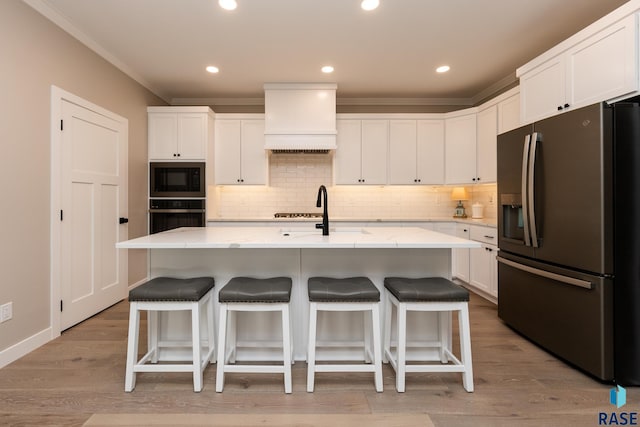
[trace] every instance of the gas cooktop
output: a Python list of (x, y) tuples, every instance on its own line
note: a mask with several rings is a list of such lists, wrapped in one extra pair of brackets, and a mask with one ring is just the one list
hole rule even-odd
[(286, 213), (280, 212), (274, 214), (274, 218), (322, 218), (322, 213), (299, 213), (301, 212), (293, 213)]

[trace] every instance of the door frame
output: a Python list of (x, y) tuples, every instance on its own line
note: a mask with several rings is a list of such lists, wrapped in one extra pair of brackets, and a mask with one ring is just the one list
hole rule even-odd
[[(60, 220), (62, 179), (61, 175), (62, 171), (61, 165), (62, 159), (62, 135), (60, 129), (62, 114), (62, 102), (66, 101), (95, 112), (124, 125), (123, 139), (128, 150), (128, 123), (127, 119), (60, 88), (52, 84), (51, 89), (51, 110), (50, 131), (51, 141), (50, 150), (51, 165), (50, 174), (50, 192), (51, 196), (50, 203), (50, 312), (51, 340), (61, 335), (61, 314), (60, 310), (61, 290), (61, 261), (62, 224)], [(125, 183), (128, 187), (128, 178)]]

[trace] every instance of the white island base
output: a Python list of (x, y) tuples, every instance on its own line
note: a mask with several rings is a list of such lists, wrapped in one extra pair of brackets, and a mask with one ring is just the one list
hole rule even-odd
[[(284, 237), (281, 230), (270, 228), (249, 228), (241, 227), (236, 229), (208, 227), (203, 229), (179, 229), (118, 243), (119, 248), (149, 248), (149, 276), (191, 277), (208, 276), (215, 278), (215, 313), (218, 318), (217, 292), (234, 276), (264, 277), (289, 276), (293, 282), (291, 303), (292, 335), (295, 360), (306, 360), (308, 328), (308, 312), (307, 279), (314, 276), (340, 277), (365, 276), (371, 279), (381, 292), (381, 317), (386, 316), (384, 301), (384, 278), (390, 276), (413, 277), (451, 277), (451, 247), (479, 247), (478, 243), (419, 228), (379, 228), (363, 229), (361, 234), (354, 233), (349, 238), (339, 232), (329, 236), (321, 236), (317, 230), (310, 236), (292, 233)], [(269, 343), (281, 341), (280, 317), (274, 313), (240, 313), (237, 320), (238, 360), (282, 360), (281, 349), (269, 348)], [(323, 312), (318, 319), (318, 341), (363, 340), (363, 313)], [(428, 341), (437, 339), (437, 316), (433, 313), (410, 313), (408, 320), (408, 341)], [(188, 339), (191, 330), (190, 318), (186, 313), (172, 312), (161, 316), (163, 335), (160, 339)], [(359, 358), (363, 353), (361, 349), (318, 348), (317, 360)], [(433, 348), (412, 352), (408, 351), (408, 359), (439, 360), (439, 353)], [(161, 358), (167, 360), (190, 360), (190, 353), (176, 350), (165, 350)]]

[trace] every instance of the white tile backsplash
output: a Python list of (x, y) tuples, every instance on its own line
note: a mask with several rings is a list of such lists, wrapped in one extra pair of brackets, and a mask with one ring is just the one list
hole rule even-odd
[[(334, 217), (361, 219), (400, 219), (423, 218), (444, 218), (452, 216), (457, 201), (450, 200), (451, 186), (371, 186), (365, 185), (343, 186), (333, 186), (332, 156), (324, 154), (276, 154), (270, 156), (269, 186), (245, 186), (241, 185), (209, 186), (208, 216), (228, 219), (239, 218), (267, 218), (278, 212), (317, 212), (322, 210), (315, 206), (318, 187), (324, 184), (328, 190), (330, 215)], [(471, 217), (471, 204), (478, 202), (484, 205), (484, 218), (496, 219), (496, 208), (497, 186), (493, 184), (465, 186), (471, 200), (464, 202), (468, 217)]]

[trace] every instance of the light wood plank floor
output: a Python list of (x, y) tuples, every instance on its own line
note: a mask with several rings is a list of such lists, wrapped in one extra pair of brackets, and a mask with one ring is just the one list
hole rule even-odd
[[(302, 361), (293, 366), (293, 395), (284, 395), (281, 374), (227, 374), (224, 393), (215, 393), (215, 366), (209, 367), (205, 373), (205, 389), (200, 393), (193, 393), (190, 375), (181, 373), (140, 373), (134, 393), (124, 393), (124, 381), (128, 312), (128, 303), (124, 301), (67, 331), (60, 337), (10, 365), (0, 370), (0, 425), (81, 425), (90, 420), (89, 425), (106, 425), (110, 419), (115, 423), (133, 413), (129, 425), (145, 423), (140, 417), (148, 414), (150, 423), (166, 415), (167, 426), (176, 420), (168, 414), (210, 415), (213, 426), (216, 413), (221, 425), (270, 425), (371, 425), (372, 420), (387, 420), (396, 413), (398, 425), (471, 426), (598, 426), (598, 411), (615, 411), (608, 401), (610, 385), (601, 383), (567, 365), (516, 334), (498, 319), (496, 306), (473, 294), (470, 307), (475, 393), (466, 393), (462, 387), (460, 374), (408, 374), (405, 394), (396, 393), (394, 386), (394, 373), (387, 364), (384, 368), (384, 393), (375, 393), (372, 374), (358, 373), (348, 375), (327, 373), (317, 375), (315, 393), (306, 393), (306, 365)], [(627, 411), (638, 411), (640, 388), (629, 388)]]

